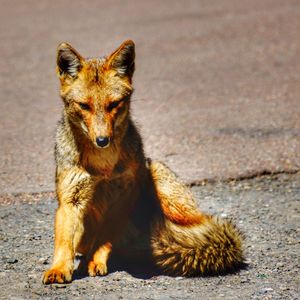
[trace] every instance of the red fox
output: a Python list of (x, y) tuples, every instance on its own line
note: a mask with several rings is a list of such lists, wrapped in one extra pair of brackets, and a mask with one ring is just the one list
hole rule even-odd
[(150, 257), (157, 267), (167, 274), (179, 276), (192, 276), (223, 273), (237, 268), (244, 262), (242, 246), (243, 236), (231, 221), (205, 214), (198, 210), (191, 192), (164, 164), (145, 158), (141, 137), (130, 116), (130, 104), (133, 91), (132, 78), (135, 67), (135, 46), (133, 41), (127, 40), (108, 57), (85, 59), (67, 43), (59, 44), (57, 52), (57, 72), (61, 85), (60, 94), (64, 104), (63, 116), (57, 128), (55, 152), (56, 164), (56, 189), (58, 204), (55, 221), (55, 246), (53, 263), (50, 269), (44, 273), (43, 284), (71, 282), (74, 268), (74, 258), (77, 252), (83, 255), (87, 263), (87, 271), (90, 276), (104, 275), (108, 273), (107, 263), (112, 251), (138, 259), (138, 255), (145, 255)]

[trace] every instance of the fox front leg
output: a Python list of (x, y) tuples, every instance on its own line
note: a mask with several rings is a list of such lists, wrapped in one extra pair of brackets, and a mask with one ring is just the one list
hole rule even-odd
[(107, 267), (107, 263), (112, 250), (112, 245), (109, 241), (99, 247), (94, 254), (92, 259), (88, 264), (88, 274), (91, 276), (102, 276), (107, 275), (108, 271)]
[(72, 208), (63, 205), (58, 208), (56, 213), (55, 228), (55, 245), (54, 258), (53, 263), (51, 269), (45, 272), (43, 279), (43, 284), (64, 283), (71, 282), (74, 265), (74, 251), (73, 247), (74, 229), (74, 217), (76, 216), (70, 216), (70, 212), (73, 215)]
[(56, 213), (55, 224), (55, 246), (53, 263), (50, 269), (44, 273), (43, 280), (42, 280), (44, 284), (60, 283), (67, 283), (72, 281), (72, 276), (74, 268), (74, 260), (75, 254), (74, 239), (76, 230), (82, 222), (85, 208), (92, 194), (93, 184), (91, 177), (86, 173), (81, 171), (76, 168), (76, 170), (68, 170), (70, 171), (60, 173), (57, 177), (57, 191), (59, 206)]

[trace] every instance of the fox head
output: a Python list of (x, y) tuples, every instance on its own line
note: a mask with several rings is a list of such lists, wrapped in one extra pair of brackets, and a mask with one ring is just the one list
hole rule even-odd
[(133, 91), (132, 84), (132, 78), (134, 71), (135, 47), (133, 41), (127, 40), (120, 47), (109, 56), (102, 58), (85, 59), (71, 46), (66, 43), (62, 43), (58, 46), (57, 55), (57, 72), (61, 85), (60, 93), (65, 105), (65, 113), (69, 121), (80, 130), (96, 147), (103, 148), (108, 147), (115, 137), (120, 135), (127, 126), (130, 102), (130, 97)]

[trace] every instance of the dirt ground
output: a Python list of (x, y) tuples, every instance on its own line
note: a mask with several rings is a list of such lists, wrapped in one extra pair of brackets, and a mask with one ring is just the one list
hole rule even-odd
[(1, 299), (141, 299), (300, 299), (299, 264), (299, 219), (300, 173), (258, 177), (249, 180), (213, 183), (192, 187), (193, 191), (197, 197), (199, 206), (205, 211), (233, 218), (246, 235), (245, 250), (248, 267), (236, 273), (223, 276), (185, 279), (180, 277), (174, 278), (154, 273), (150, 270), (115, 265), (111, 266), (109, 276), (94, 278), (76, 276), (72, 284), (47, 286), (42, 285), (41, 278), (43, 271), (48, 268), (52, 258), (53, 242), (53, 222), (56, 203), (53, 193), (29, 195), (24, 194), (3, 197), (1, 210), (0, 283)]
[(0, 21), (0, 104), (0, 140), (5, 142), (0, 145), (0, 194), (20, 192), (41, 192), (54, 190), (53, 138), (55, 134), (55, 126), (61, 115), (62, 102), (59, 98), (58, 83), (55, 73), (56, 49), (59, 42), (67, 41), (84, 56), (100, 56), (112, 53), (125, 39), (133, 39), (136, 44), (136, 71), (134, 75), (134, 92), (132, 104), (132, 111), (143, 136), (147, 155), (165, 162), (188, 183), (206, 179), (218, 179), (242, 177), (264, 172), (276, 172), (300, 170), (300, 62), (299, 58), (300, 48), (299, 30), (300, 26), (300, 0), (253, 0), (249, 1), (231, 0), (221, 1), (199, 0), (128, 0), (90, 0), (86, 3), (80, 0), (49, 1), (27, 0), (1, 0)]

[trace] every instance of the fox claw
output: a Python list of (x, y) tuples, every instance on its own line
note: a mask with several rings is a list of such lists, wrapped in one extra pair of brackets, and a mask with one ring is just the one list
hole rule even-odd
[(68, 283), (72, 281), (72, 274), (69, 272), (63, 272), (59, 270), (55, 269), (50, 269), (44, 273), (43, 280), (42, 279), (43, 284), (49, 284), (60, 283), (58, 284)]
[(93, 276), (91, 277), (98, 276), (103, 276), (107, 275), (108, 271), (107, 266), (105, 263), (100, 263), (96, 264), (97, 263), (93, 262), (94, 261), (90, 262), (88, 266), (88, 270), (89, 276)]

